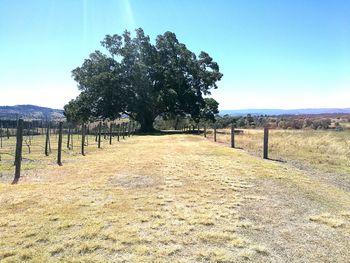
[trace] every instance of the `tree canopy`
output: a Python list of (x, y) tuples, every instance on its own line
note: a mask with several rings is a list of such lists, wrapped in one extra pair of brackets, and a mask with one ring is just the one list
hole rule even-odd
[(155, 44), (151, 44), (149, 36), (146, 36), (143, 30), (140, 28), (136, 30), (136, 36), (132, 38), (130, 32), (126, 31), (121, 35), (106, 35), (101, 44), (107, 50), (106, 54), (100, 51), (96, 51), (89, 56), (82, 65), (72, 71), (73, 79), (78, 82), (78, 87), (81, 92), (77, 98), (71, 101), (64, 107), (66, 116), (69, 121), (84, 122), (92, 118), (107, 119), (116, 119), (124, 113), (141, 124), (141, 131), (153, 131), (153, 122), (157, 116), (189, 116), (198, 122), (200, 118), (214, 119), (214, 115), (218, 112), (218, 104), (213, 98), (209, 98), (210, 90), (217, 88), (216, 82), (220, 80), (223, 75), (219, 71), (219, 65), (205, 52), (201, 52), (198, 57), (183, 44), (179, 42), (174, 33), (166, 32), (162, 35), (158, 35)]

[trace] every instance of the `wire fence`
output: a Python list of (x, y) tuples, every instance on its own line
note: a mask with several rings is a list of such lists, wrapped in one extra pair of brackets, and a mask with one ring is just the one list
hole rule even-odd
[[(31, 170), (45, 164), (56, 164), (61, 165), (73, 157), (92, 153), (105, 146), (125, 139), (134, 134), (135, 130), (139, 127), (137, 123), (126, 119), (123, 119), (111, 122), (96, 122), (83, 125), (74, 125), (64, 122), (10, 121), (0, 120), (0, 181), (11, 181), (15, 170), (15, 184), (21, 176), (21, 171)], [(269, 129), (235, 129), (234, 127), (223, 129), (210, 128), (190, 125), (183, 127), (183, 131), (193, 134), (204, 135), (207, 139), (249, 152), (250, 154), (272, 160), (284, 162), (295, 162), (302, 165), (309, 165), (329, 171), (335, 171), (350, 174), (350, 130), (340, 131), (283, 130)]]
[(282, 162), (287, 162), (295, 164), (300, 168), (309, 168), (307, 167), (319, 168), (328, 172), (337, 172), (350, 175), (350, 130), (338, 131), (308, 130), (296, 130), (260, 129), (240, 129), (230, 128), (226, 129), (204, 128), (203, 133), (208, 139), (220, 143), (225, 144), (233, 148), (241, 149), (253, 155), (267, 159)]
[(56, 164), (61, 165), (66, 161), (75, 156), (92, 153), (103, 147), (104, 145), (123, 140), (133, 135), (138, 126), (136, 122), (123, 119), (107, 122), (97, 122), (80, 125), (75, 125), (65, 122), (56, 122), (50, 121), (46, 122), (28, 121), (20, 120), (15, 121), (5, 120), (1, 120), (0, 125), (0, 181), (9, 181), (12, 176), (13, 179), (13, 172), (15, 169), (14, 183), (18, 182), (21, 175), (21, 171), (29, 170), (44, 164)]

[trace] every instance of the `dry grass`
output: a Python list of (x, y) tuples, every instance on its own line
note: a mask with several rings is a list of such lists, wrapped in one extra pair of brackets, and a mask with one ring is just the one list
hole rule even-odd
[[(53, 133), (50, 138), (51, 150), (49, 156), (45, 156), (45, 136), (41, 135), (28, 137), (29, 136), (23, 136), (23, 146), (22, 155), (23, 159), (22, 164), (22, 170), (27, 171), (34, 171), (41, 168), (44, 165), (50, 164), (51, 165), (56, 165), (57, 159), (58, 137)], [(14, 162), (16, 138), (14, 137), (7, 138), (3, 136), (3, 143), (0, 149), (0, 181), (10, 180), (12, 178), (14, 170)], [(68, 136), (63, 134), (62, 155), (62, 160), (66, 162), (74, 161), (76, 157), (81, 156), (81, 135), (75, 134), (70, 138), (73, 139), (73, 146), (71, 143), (69, 150), (67, 147), (67, 142)], [(90, 154), (94, 153), (98, 150), (94, 135), (86, 136), (85, 153)], [(108, 147), (109, 142), (109, 138), (108, 136), (104, 139), (102, 135), (102, 148)], [(117, 140), (117, 136), (112, 139), (115, 143)]]
[[(62, 167), (43, 162), (39, 169), (28, 170), (18, 185), (0, 184), (0, 261), (7, 262), (31, 261), (36, 262), (167, 262), (171, 261), (180, 262), (283, 262), (284, 258), (315, 262), (346, 262), (350, 257), (348, 249), (350, 237), (350, 193), (291, 170), (282, 164), (262, 160), (240, 151), (209, 142), (197, 136), (183, 135), (134, 137), (123, 142), (92, 151), (85, 157), (75, 154), (64, 162)], [(319, 216), (329, 213), (345, 223), (338, 227), (331, 227)], [(323, 254), (313, 248), (314, 244), (328, 252)], [(308, 209), (300, 210), (306, 204)]]
[(310, 219), (312, 221), (322, 223), (334, 228), (342, 227), (346, 227), (347, 223), (346, 221), (341, 218), (341, 217), (336, 215), (332, 215), (328, 213), (324, 213), (326, 214), (323, 214), (315, 216), (311, 216)]
[[(269, 158), (277, 160), (295, 161), (303, 165), (310, 165), (315, 168), (321, 169), (328, 172), (336, 171), (344, 173), (350, 174), (350, 130), (340, 131), (325, 131), (303, 130), (270, 130), (269, 135)], [(236, 147), (241, 148), (257, 156), (262, 156), (263, 142), (263, 130), (259, 129), (243, 129), (243, 133), (235, 136)], [(218, 130), (217, 140), (228, 144), (230, 140), (229, 130)], [(212, 133), (208, 136), (212, 138)]]

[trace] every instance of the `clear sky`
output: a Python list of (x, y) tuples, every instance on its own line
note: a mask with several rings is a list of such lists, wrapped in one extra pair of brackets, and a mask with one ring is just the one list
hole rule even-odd
[(153, 40), (157, 35), (169, 30), (175, 32), (179, 40), (186, 44), (188, 48), (198, 54), (202, 50), (208, 52), (219, 64), (223, 77), (218, 90), (213, 91), (213, 97), (220, 102), (220, 109), (263, 108), (350, 107), (350, 0), (330, 0), (266, 0), (220, 0), (87, 0), (0, 0), (0, 105), (29, 104), (60, 108), (79, 93), (75, 83), (71, 77), (71, 70), (80, 65), (87, 56), (96, 49), (101, 49), (100, 42), (106, 34), (120, 34), (126, 29), (131, 31), (140, 26)]

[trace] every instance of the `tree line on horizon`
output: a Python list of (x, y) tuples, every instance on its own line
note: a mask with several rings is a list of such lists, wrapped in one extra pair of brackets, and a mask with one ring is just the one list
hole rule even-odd
[(329, 114), (324, 116), (320, 115), (310, 116), (311, 115), (305, 116), (301, 115), (291, 116), (280, 116), (258, 115), (254, 115), (248, 114), (245, 116), (232, 116), (228, 115), (220, 116), (216, 116), (216, 123), (211, 125), (220, 128), (228, 128), (233, 124), (235, 128), (257, 128), (268, 127), (274, 129), (303, 129), (324, 130), (331, 129), (340, 130), (344, 130), (340, 123), (346, 122), (350, 123), (350, 115), (348, 114), (341, 115), (337, 114), (330, 116)]

